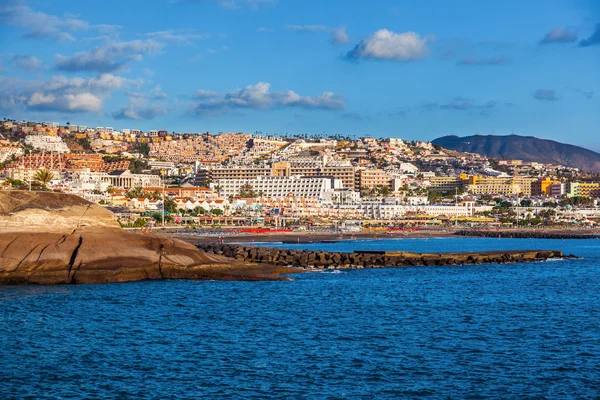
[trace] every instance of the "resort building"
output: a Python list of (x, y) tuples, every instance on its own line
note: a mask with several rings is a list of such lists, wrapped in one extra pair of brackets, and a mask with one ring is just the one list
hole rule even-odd
[[(286, 177), (259, 176), (253, 179), (219, 179), (215, 180), (210, 184), (211, 188), (219, 193), (221, 197), (238, 196), (246, 188), (252, 190), (256, 195), (271, 198), (278, 198), (287, 197), (291, 195), (297, 198), (310, 198), (319, 199), (323, 198), (325, 192), (335, 188), (335, 183), (333, 179), (324, 177), (302, 177), (298, 176)], [(338, 187), (342, 185), (338, 181)]]

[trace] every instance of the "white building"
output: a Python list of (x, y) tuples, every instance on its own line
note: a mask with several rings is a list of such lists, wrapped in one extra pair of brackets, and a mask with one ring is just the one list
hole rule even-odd
[(0, 140), (0, 163), (4, 163), (8, 160), (12, 159), (13, 156), (19, 157), (24, 154), (23, 148), (19, 146), (14, 145), (7, 141)]
[(74, 172), (68, 185), (71, 191), (76, 193), (97, 190), (101, 192), (105, 192), (111, 184), (102, 179), (108, 174), (100, 172), (92, 172), (87, 168), (82, 169), (82, 170)]
[[(263, 197), (278, 198), (287, 197), (291, 195), (298, 198), (308, 198), (321, 199), (325, 197), (325, 192), (336, 187), (336, 183), (332, 178), (318, 177), (302, 177), (298, 176), (286, 177), (259, 176), (254, 179), (222, 179), (216, 180), (210, 185), (212, 189), (218, 192), (221, 197), (238, 196), (244, 186), (249, 184), (255, 193)], [(219, 186), (219, 190), (215, 189)]]
[(474, 215), (475, 209), (475, 201), (464, 201), (456, 205), (449, 205), (441, 204), (432, 205), (428, 204), (422, 205), (410, 205), (390, 203), (380, 202), (364, 202), (360, 204), (360, 208), (364, 211), (366, 216), (376, 219), (387, 219), (404, 216), (406, 214), (418, 214), (436, 217), (442, 215), (450, 217), (470, 217)]
[(28, 135), (25, 139), (25, 144), (33, 147), (34, 149), (48, 152), (63, 153), (70, 153), (70, 149), (68, 147), (60, 137), (56, 136), (48, 136)]
[(131, 173), (128, 169), (124, 171), (115, 171), (105, 174), (102, 178), (105, 182), (109, 182), (111, 186), (125, 188), (144, 187), (142, 188), (153, 187), (162, 187), (162, 181), (160, 177), (156, 175), (136, 174)]

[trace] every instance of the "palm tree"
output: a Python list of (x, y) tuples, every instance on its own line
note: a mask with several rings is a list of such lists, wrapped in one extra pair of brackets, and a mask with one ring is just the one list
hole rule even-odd
[(49, 171), (45, 169), (40, 169), (35, 173), (33, 177), (35, 181), (40, 183), (45, 190), (47, 184), (53, 179), (54, 179), (54, 175)]

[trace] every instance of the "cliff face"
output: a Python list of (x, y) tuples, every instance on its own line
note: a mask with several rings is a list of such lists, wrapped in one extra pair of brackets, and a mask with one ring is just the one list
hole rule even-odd
[(61, 284), (123, 282), (151, 279), (279, 280), (278, 269), (271, 265), (260, 265), (202, 252), (183, 241), (127, 232), (119, 228), (113, 214), (99, 206), (95, 205), (75, 196), (44, 192), (0, 191), (0, 284)]

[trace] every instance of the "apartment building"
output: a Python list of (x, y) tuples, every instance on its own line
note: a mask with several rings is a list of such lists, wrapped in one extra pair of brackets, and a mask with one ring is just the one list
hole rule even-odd
[(215, 167), (210, 170), (211, 179), (213, 182), (219, 180), (230, 180), (255, 179), (260, 176), (271, 176), (271, 170), (269, 167), (249, 166), (233, 166), (231, 167)]
[(498, 177), (492, 177), (470, 176), (468, 180), (467, 190), (472, 194), (478, 195), (485, 194), (495, 194), (508, 196), (515, 195), (532, 196), (532, 183), (537, 181), (537, 178), (521, 177), (502, 178)]
[(336, 180), (340, 180), (344, 188), (355, 188), (355, 167), (347, 163), (341, 163), (331, 162), (330, 164), (326, 158), (322, 159), (311, 158), (309, 159), (299, 157), (290, 161), (285, 161), (273, 163), (270, 172), (271, 176), (303, 176), (307, 177), (324, 176), (329, 176)]
[(48, 152), (61, 153), (69, 153), (70, 151), (68, 147), (60, 137), (56, 136), (28, 135), (25, 139), (25, 144), (33, 147), (34, 149)]
[(392, 175), (388, 174), (381, 170), (377, 169), (360, 169), (356, 171), (355, 182), (355, 187), (361, 189), (363, 188), (370, 189), (377, 187), (386, 187), (391, 188)]
[(600, 183), (588, 182), (570, 182), (567, 189), (567, 193), (566, 193), (568, 197), (583, 197), (596, 198), (600, 197)]
[(475, 209), (475, 201), (464, 201), (454, 205), (406, 205), (393, 203), (377, 202), (366, 202), (360, 203), (360, 209), (364, 211), (365, 215), (374, 219), (390, 219), (404, 216), (406, 214), (417, 214), (430, 216), (434, 217), (443, 216), (451, 217), (455, 216), (470, 217), (474, 215)]
[(324, 177), (316, 178), (295, 176), (289, 177), (257, 176), (256, 178), (248, 179), (214, 179), (210, 186), (214, 190), (219, 187), (218, 193), (223, 197), (239, 196), (243, 188), (248, 184), (255, 193), (261, 196), (275, 198), (279, 198), (291, 196), (298, 198), (309, 198), (320, 199), (324, 197), (324, 192), (335, 188), (335, 183), (333, 179)]
[(459, 177), (442, 176), (436, 177), (438, 176), (431, 177), (427, 180), (431, 183), (430, 184), (429, 188), (434, 191), (445, 194), (450, 193), (455, 193), (456, 189), (460, 190), (464, 190), (468, 182), (465, 175), (462, 175)]
[(537, 180), (531, 183), (531, 196), (551, 195), (551, 189), (552, 185), (561, 183), (559, 181), (555, 181), (548, 177), (546, 178)]

